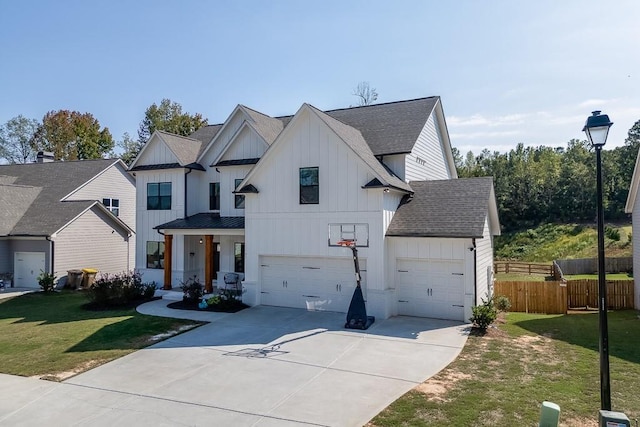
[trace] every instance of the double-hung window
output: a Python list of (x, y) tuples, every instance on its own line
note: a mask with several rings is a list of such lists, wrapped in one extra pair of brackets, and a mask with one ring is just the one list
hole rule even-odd
[(306, 167), (304, 168), (300, 168), (299, 173), (299, 198), (300, 204), (319, 204), (319, 167)]
[(160, 269), (164, 268), (164, 261), (165, 243), (156, 241), (147, 241), (146, 254), (147, 268), (152, 269)]
[(220, 210), (220, 182), (209, 183), (209, 210)]
[(105, 207), (116, 216), (119, 216), (119, 199), (109, 198), (103, 198), (102, 202)]
[(171, 197), (172, 187), (171, 182), (162, 182), (158, 183), (147, 183), (147, 210), (171, 210)]

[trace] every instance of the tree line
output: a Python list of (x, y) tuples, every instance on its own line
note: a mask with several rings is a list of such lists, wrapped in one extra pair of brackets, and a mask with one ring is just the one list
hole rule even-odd
[[(187, 136), (209, 123), (200, 113), (192, 114), (182, 111), (182, 105), (164, 98), (158, 105), (154, 103), (146, 109), (144, 117), (139, 126), (137, 139), (132, 138), (126, 131), (120, 140), (116, 142), (107, 127), (102, 127), (97, 119), (90, 113), (66, 110), (55, 110), (47, 112), (40, 121), (19, 115), (9, 120), (0, 127), (0, 159), (9, 164), (34, 162), (37, 151), (52, 152), (56, 160), (81, 160), (111, 157), (119, 157), (128, 164), (134, 159), (142, 147), (156, 130), (162, 130), (180, 135)], [(117, 146), (119, 153), (114, 152)]]
[[(519, 144), (507, 153), (491, 152), (485, 149), (477, 156), (470, 152), (463, 158), (454, 148), (458, 176), (463, 177), (493, 176), (495, 191), (501, 223), (505, 231), (521, 229), (548, 222), (575, 222), (596, 221), (596, 167), (595, 152), (588, 142), (574, 139), (568, 142), (567, 147), (551, 147), (545, 146), (529, 147)], [(623, 146), (602, 151), (603, 195), (604, 214), (607, 221), (627, 218), (624, 209), (640, 143), (640, 119), (630, 129)]]

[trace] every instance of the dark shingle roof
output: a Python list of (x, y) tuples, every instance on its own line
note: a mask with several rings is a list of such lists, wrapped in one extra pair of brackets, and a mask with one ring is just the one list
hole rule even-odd
[(200, 150), (198, 157), (202, 154), (202, 150), (204, 150), (212, 139), (213, 139), (220, 129), (222, 128), (223, 124), (218, 124), (214, 125), (209, 125), (202, 127), (194, 132), (189, 137), (193, 139), (196, 139), (202, 142)]
[(386, 236), (423, 237), (443, 237), (482, 238), (485, 220), (489, 213), (489, 205), (492, 195), (493, 181), (491, 177), (476, 178), (429, 181), (413, 181), (409, 183), (414, 191), (413, 198), (399, 207), (396, 212), (387, 231)]
[(244, 229), (245, 220), (244, 217), (222, 217), (218, 214), (212, 213), (200, 213), (187, 217), (189, 218), (177, 219), (157, 226), (153, 229)]
[[(61, 199), (118, 161), (113, 159), (88, 160), (61, 162), (38, 163), (19, 165), (0, 165), (0, 176), (15, 177), (12, 185), (0, 187), (0, 200), (4, 200), (16, 191), (15, 186), (23, 186), (33, 188), (25, 191), (24, 199), (18, 203), (24, 210), (8, 234), (15, 235), (51, 235), (94, 203), (96, 201), (76, 201), (60, 202)], [(15, 211), (12, 215), (14, 219), (19, 214)]]
[(128, 170), (132, 171), (157, 170), (168, 169), (182, 168), (182, 166), (178, 163), (168, 163), (164, 164), (158, 164), (146, 165), (135, 166), (133, 167)]
[(259, 160), (259, 158), (251, 158), (249, 159), (245, 159), (229, 160), (221, 161), (212, 166), (230, 166), (249, 165), (256, 164)]
[(197, 139), (177, 135), (162, 131), (157, 131), (160, 136), (171, 150), (175, 154), (180, 165), (184, 166), (196, 162), (199, 153), (203, 144), (203, 142)]

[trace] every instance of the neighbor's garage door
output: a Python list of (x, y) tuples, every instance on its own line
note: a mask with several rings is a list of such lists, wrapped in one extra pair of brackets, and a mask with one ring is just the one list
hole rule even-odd
[[(355, 272), (352, 258), (315, 258), (293, 257), (278, 257), (264, 256), (260, 258), (261, 280), (261, 304), (266, 305), (343, 312), (347, 311), (356, 285)], [(360, 265), (363, 291), (366, 299), (366, 260), (360, 259)]]
[(404, 315), (464, 321), (464, 286), (463, 263), (459, 261), (421, 260), (397, 259), (397, 271), (396, 276), (398, 308), (398, 315)]
[(14, 256), (14, 287), (39, 288), (37, 278), (41, 271), (45, 271), (45, 252), (16, 252)]

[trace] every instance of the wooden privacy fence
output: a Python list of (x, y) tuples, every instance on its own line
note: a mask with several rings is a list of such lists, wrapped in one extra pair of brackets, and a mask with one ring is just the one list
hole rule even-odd
[[(569, 308), (598, 308), (598, 279), (586, 279), (584, 280), (571, 280), (564, 283), (560, 281), (547, 281), (543, 282), (527, 281), (496, 281), (494, 287), (494, 295), (505, 295), (511, 303), (510, 311), (517, 312), (556, 314), (565, 314)], [(607, 305), (609, 309), (634, 309), (634, 280), (607, 280)]]
[(561, 281), (549, 281), (541, 282), (529, 281), (496, 281), (494, 287), (494, 295), (505, 295), (511, 303), (510, 311), (532, 313), (563, 314), (567, 313), (567, 288)]
[[(582, 259), (573, 259), (557, 260), (555, 261), (562, 271), (564, 275), (591, 274), (597, 272), (598, 268), (598, 258), (584, 258)], [(605, 271), (612, 273), (633, 271), (633, 257), (605, 257)]]
[(554, 276), (554, 268), (552, 264), (530, 263), (504, 261), (498, 261), (494, 263), (494, 273), (515, 273), (532, 275), (533, 274), (538, 274), (548, 276)]
[[(584, 279), (580, 280), (571, 280), (567, 281), (568, 297), (568, 308), (597, 308), (599, 305), (599, 288), (597, 279)], [(634, 280), (607, 280), (607, 307), (610, 309), (634, 309)]]

